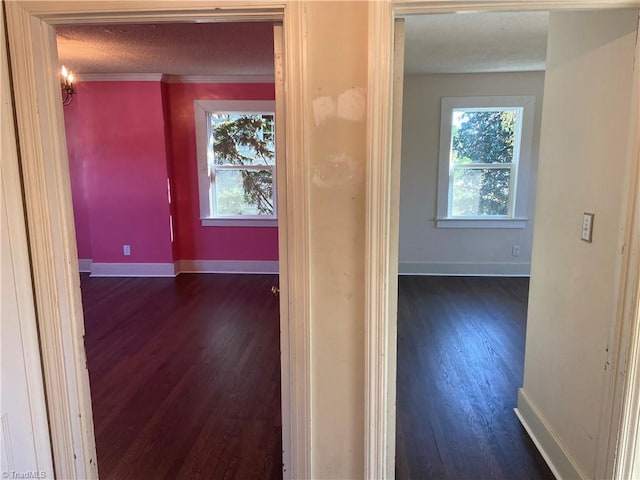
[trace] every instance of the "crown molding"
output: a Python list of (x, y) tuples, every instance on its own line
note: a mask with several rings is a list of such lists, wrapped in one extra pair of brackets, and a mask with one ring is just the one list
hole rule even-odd
[(239, 84), (275, 83), (275, 75), (224, 75), (202, 76), (162, 75), (162, 83), (181, 83), (185, 84), (190, 83), (217, 84)]
[(116, 81), (148, 81), (152, 82), (154, 81), (158, 82), (162, 80), (164, 74), (156, 73), (147, 74), (143, 73), (127, 74), (114, 73), (112, 74), (77, 74), (76, 78), (78, 82)]
[(194, 83), (211, 84), (247, 84), (274, 83), (275, 79), (274, 75), (227, 75), (205, 76), (192, 76), (170, 75), (158, 73), (114, 73), (110, 74), (77, 74), (76, 78), (78, 82), (117, 81), (143, 81), (158, 82), (174, 84), (190, 84)]

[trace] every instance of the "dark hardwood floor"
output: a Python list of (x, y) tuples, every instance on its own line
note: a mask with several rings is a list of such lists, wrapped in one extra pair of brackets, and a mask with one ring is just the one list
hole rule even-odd
[(181, 275), (175, 279), (161, 278), (90, 278), (83, 273), (81, 280), (85, 318), (87, 354), (92, 396), (100, 479), (274, 479), (282, 477), (279, 324), (278, 299), (271, 296), (270, 287), (278, 281), (274, 275)]
[(513, 410), (517, 401), (517, 389), (522, 386), (528, 283), (527, 278), (429, 277), (402, 276), (399, 281), (397, 412), (397, 444), (396, 475), (398, 479), (470, 479), (554, 479), (553, 475), (520, 424)]
[[(174, 279), (161, 278), (131, 279), (91, 278), (83, 274), (81, 278), (85, 316), (87, 357), (91, 384), (100, 479), (269, 479), (282, 477), (278, 300), (270, 295), (270, 286), (278, 282), (275, 275), (182, 275)], [(528, 283), (526, 279), (440, 277), (400, 277), (399, 294), (398, 347), (397, 475), (398, 479), (550, 479), (554, 478), (513, 413), (517, 389), (522, 383), (525, 324)]]

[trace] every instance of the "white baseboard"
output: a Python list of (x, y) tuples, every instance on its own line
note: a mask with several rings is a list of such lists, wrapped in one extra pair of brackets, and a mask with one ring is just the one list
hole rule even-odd
[(78, 260), (79, 266), (79, 271), (84, 273), (87, 272), (91, 272), (92, 263), (92, 259), (80, 259)]
[(577, 479), (586, 480), (588, 477), (569, 454), (567, 449), (557, 437), (549, 426), (545, 419), (534, 406), (522, 388), (518, 390), (518, 406), (514, 410), (520, 421), (545, 460), (554, 475), (558, 479)]
[(422, 275), (445, 276), (497, 276), (520, 277), (528, 277), (530, 274), (530, 263), (496, 262), (479, 263), (471, 262), (399, 262), (399, 275)]
[(278, 274), (279, 270), (278, 261), (239, 261), (217, 260), (180, 260), (176, 262), (175, 272), (180, 273), (234, 273), (257, 274)]
[(216, 260), (181, 260), (174, 263), (94, 263), (89, 259), (80, 259), (79, 264), (81, 272), (91, 272), (91, 277), (174, 277), (182, 273), (232, 273), (255, 274), (278, 274), (278, 261), (238, 261)]
[(176, 277), (176, 272), (175, 267), (173, 263), (92, 263), (91, 268), (91, 277)]

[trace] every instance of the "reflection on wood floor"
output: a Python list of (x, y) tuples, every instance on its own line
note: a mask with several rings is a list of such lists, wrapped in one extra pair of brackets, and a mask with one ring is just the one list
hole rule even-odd
[(553, 475), (520, 424), (513, 410), (517, 401), (517, 388), (522, 387), (528, 286), (528, 279), (518, 278), (400, 276), (399, 282), (396, 475), (398, 479), (510, 479), (554, 479)]
[(273, 479), (282, 478), (280, 389), (279, 316), (278, 299), (272, 296), (269, 288), (278, 281), (274, 275), (209, 275), (183, 274), (176, 278), (91, 278), (83, 274), (81, 278), (86, 330), (86, 343), (94, 416), (100, 479)]
[[(100, 479), (217, 478), (257, 479), (282, 478), (278, 300), (271, 295), (270, 286), (278, 282), (275, 275), (182, 275), (174, 279), (163, 278), (131, 279), (92, 278), (82, 275), (88, 361), (92, 392)], [(527, 279), (440, 277), (400, 277), (399, 296), (398, 351), (397, 478), (402, 479), (552, 479), (552, 475), (514, 415), (517, 388), (522, 385), (526, 307), (528, 284)]]

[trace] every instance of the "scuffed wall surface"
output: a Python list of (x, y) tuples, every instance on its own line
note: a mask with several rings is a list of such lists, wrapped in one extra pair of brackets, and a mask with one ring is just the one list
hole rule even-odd
[(366, 134), (367, 35), (368, 7), (366, 2), (308, 2), (306, 6), (308, 33), (309, 151), (311, 183), (311, 316), (312, 400), (312, 478), (362, 478), (364, 465), (364, 282)]

